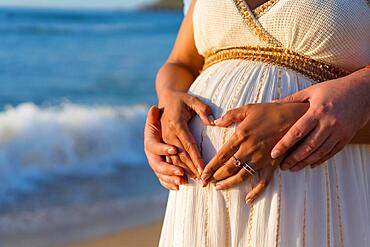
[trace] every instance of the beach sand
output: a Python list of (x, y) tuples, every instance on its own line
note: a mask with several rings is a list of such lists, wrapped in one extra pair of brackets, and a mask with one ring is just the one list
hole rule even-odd
[(161, 220), (157, 222), (138, 227), (121, 231), (116, 233), (109, 234), (104, 236), (93, 239), (78, 242), (70, 244), (64, 247), (127, 247), (134, 247), (138, 246), (143, 247), (154, 247), (158, 245), (162, 223)]

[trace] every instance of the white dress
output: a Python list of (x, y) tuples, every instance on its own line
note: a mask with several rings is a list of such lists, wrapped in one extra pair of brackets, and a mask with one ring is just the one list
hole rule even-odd
[[(194, 182), (181, 186), (179, 191), (170, 191), (166, 213), (159, 245), (180, 247), (207, 246), (213, 247), (224, 246), (247, 246), (262, 247), (281, 246), (285, 247), (296, 246), (342, 246), (359, 247), (370, 246), (370, 153), (367, 145), (348, 145), (333, 158), (314, 169), (309, 167), (299, 172), (282, 171), (277, 170), (272, 181), (266, 191), (251, 206), (245, 205), (245, 196), (255, 181), (246, 181), (238, 186), (224, 191), (216, 191), (213, 183), (204, 189)], [(233, 0), (198, 0), (193, 15), (195, 41), (199, 53), (204, 55), (211, 49), (242, 46), (269, 46), (268, 42), (261, 39), (251, 27), (257, 23), (269, 36), (274, 38), (284, 47), (317, 60), (326, 62), (351, 72), (370, 64), (370, 14), (369, 1), (363, 0), (270, 0), (263, 9), (259, 8), (253, 12), (247, 9), (252, 16), (252, 24), (242, 17)], [(223, 115), (227, 110), (253, 102), (266, 102), (292, 94), (313, 84), (313, 79), (286, 67), (264, 62), (232, 59), (214, 64), (204, 70), (194, 82), (188, 93), (198, 96), (211, 106), (216, 117)], [(191, 129), (201, 148), (204, 159), (207, 163), (232, 133), (234, 128), (226, 129), (203, 126), (199, 119), (195, 118), (191, 123)]]

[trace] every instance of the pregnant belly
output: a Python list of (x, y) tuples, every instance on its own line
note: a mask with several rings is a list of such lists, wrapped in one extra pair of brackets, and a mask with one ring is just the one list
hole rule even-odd
[[(310, 80), (293, 71), (269, 64), (251, 62), (247, 61), (229, 60), (214, 65), (202, 72), (189, 89), (189, 93), (199, 98), (211, 107), (214, 117), (217, 118), (225, 114), (228, 110), (252, 103), (269, 102), (276, 99), (284, 97), (312, 85)], [(198, 142), (203, 157), (207, 163), (227, 139), (231, 136), (234, 131), (234, 127), (228, 128), (221, 128), (204, 126), (198, 117), (195, 117), (190, 124), (190, 128), (195, 138)]]

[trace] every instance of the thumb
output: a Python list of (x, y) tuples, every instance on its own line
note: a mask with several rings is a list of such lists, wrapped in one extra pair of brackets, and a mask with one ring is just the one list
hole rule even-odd
[(145, 150), (152, 154), (159, 155), (172, 155), (178, 153), (174, 146), (163, 143), (162, 142), (161, 129), (160, 122), (161, 110), (156, 107), (157, 106), (152, 106), (149, 110), (147, 116), (144, 132), (144, 146)]
[(290, 95), (285, 97), (286, 98), (279, 99), (273, 102), (276, 103), (298, 103), (305, 102), (309, 99), (310, 95), (309, 94), (309, 90), (307, 89), (303, 90), (302, 90)]
[(147, 114), (146, 126), (151, 125), (159, 125), (161, 112), (159, 108), (158, 107), (153, 105), (149, 110)]
[(236, 109), (230, 110), (220, 118), (215, 120), (214, 122), (216, 126), (221, 127), (227, 127), (234, 123), (237, 123), (243, 121), (245, 117), (246, 113), (246, 109), (245, 107), (241, 107)]

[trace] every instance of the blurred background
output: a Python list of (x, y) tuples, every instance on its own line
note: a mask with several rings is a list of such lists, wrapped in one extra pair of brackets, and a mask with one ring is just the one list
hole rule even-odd
[[(183, 16), (181, 1), (129, 0), (65, 0), (61, 1), (47, 0), (2, 0), (0, 4), (0, 220), (0, 246), (38, 246), (61, 246), (89, 239), (93, 242), (81, 242), (82, 246), (92, 246), (96, 239), (113, 234), (135, 237), (135, 233), (126, 234), (128, 230), (154, 223), (154, 239), (158, 238), (159, 224), (163, 216), (167, 191), (162, 189), (147, 164), (143, 149), (143, 128), (148, 106), (156, 102), (154, 87), (155, 74), (170, 52)], [(135, 246), (121, 241), (120, 246)], [(112, 244), (103, 244), (108, 247)]]

